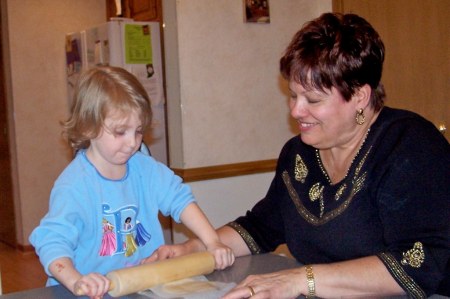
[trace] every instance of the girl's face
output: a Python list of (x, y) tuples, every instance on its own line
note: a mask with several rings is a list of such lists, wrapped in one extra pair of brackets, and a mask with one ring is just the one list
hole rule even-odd
[(291, 116), (297, 121), (301, 139), (305, 143), (319, 149), (327, 149), (335, 147), (344, 146), (354, 136), (357, 130), (355, 119), (356, 112), (358, 108), (356, 105), (357, 101), (352, 97), (350, 101), (346, 102), (337, 90), (333, 88), (324, 92), (317, 90), (307, 90), (300, 84), (293, 81), (289, 82), (290, 96), (289, 104)]
[(111, 111), (106, 117), (102, 128), (99, 134), (96, 138), (91, 140), (87, 153), (90, 160), (104, 176), (109, 177), (109, 174), (120, 174), (125, 168), (126, 163), (131, 156), (138, 150), (142, 142), (143, 134), (142, 123), (136, 110), (126, 116), (116, 111)]

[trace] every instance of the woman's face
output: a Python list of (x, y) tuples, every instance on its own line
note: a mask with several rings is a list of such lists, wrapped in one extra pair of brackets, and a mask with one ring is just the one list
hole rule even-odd
[(358, 108), (356, 100), (352, 97), (350, 101), (346, 102), (337, 90), (333, 88), (324, 92), (317, 90), (307, 90), (300, 84), (292, 81), (289, 83), (290, 93), (290, 98), (289, 103), (291, 116), (297, 121), (301, 139), (305, 143), (319, 149), (327, 149), (335, 147), (344, 146), (354, 136), (357, 130), (355, 119), (355, 115)]

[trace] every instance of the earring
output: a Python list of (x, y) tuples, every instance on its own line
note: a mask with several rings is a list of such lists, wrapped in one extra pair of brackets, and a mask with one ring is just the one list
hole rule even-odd
[(356, 123), (359, 125), (363, 125), (365, 122), (365, 117), (364, 112), (362, 108), (360, 108), (356, 113)]

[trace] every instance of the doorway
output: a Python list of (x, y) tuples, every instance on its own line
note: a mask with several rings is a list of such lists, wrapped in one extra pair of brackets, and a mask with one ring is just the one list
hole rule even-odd
[(14, 202), (12, 188), (11, 163), (8, 122), (8, 106), (6, 98), (4, 66), (3, 53), (2, 8), (0, 5), (0, 220), (0, 241), (16, 248), (16, 235), (14, 209)]

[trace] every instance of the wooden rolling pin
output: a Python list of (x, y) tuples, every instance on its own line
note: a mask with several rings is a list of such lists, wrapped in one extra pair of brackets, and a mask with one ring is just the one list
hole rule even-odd
[[(163, 260), (152, 263), (122, 269), (109, 272), (106, 276), (111, 282), (110, 289), (108, 294), (113, 297), (123, 296), (145, 290), (154, 286), (161, 284), (186, 278), (199, 275), (205, 275), (213, 272), (215, 265), (214, 257), (208, 252), (199, 252), (170, 259)], [(85, 295), (78, 292), (77, 295)]]

